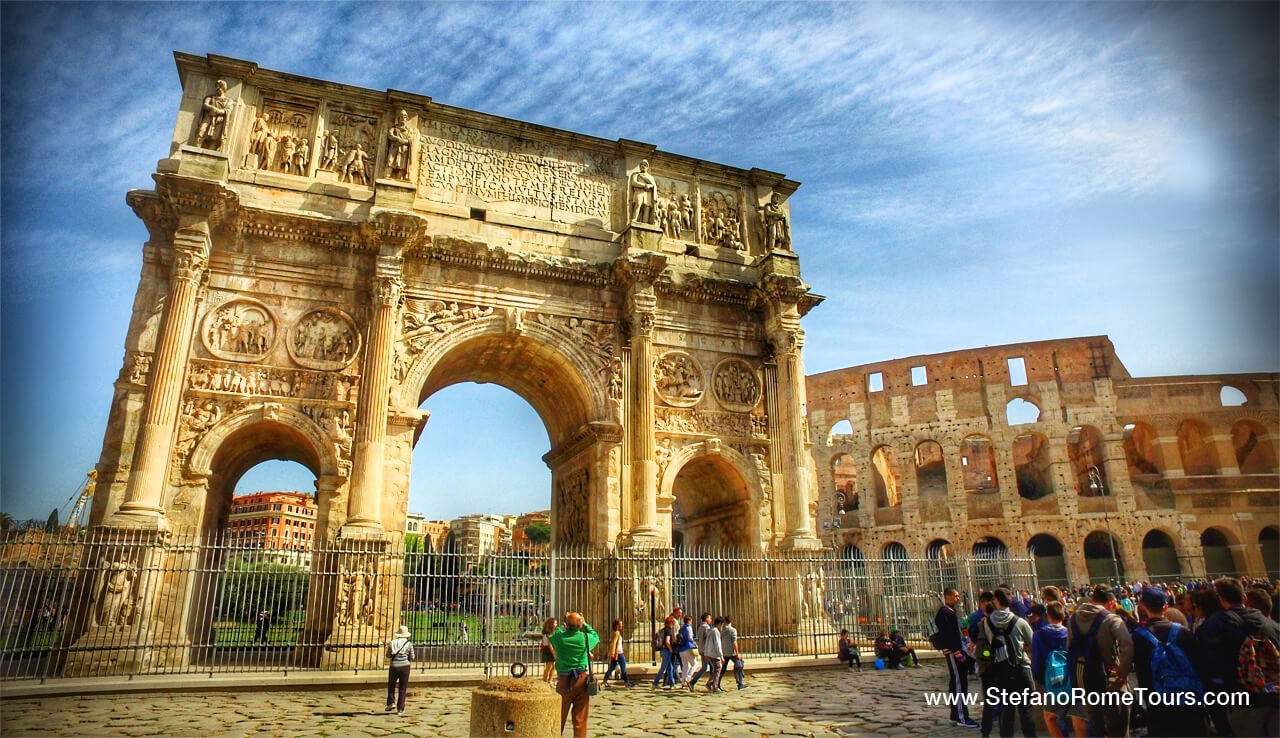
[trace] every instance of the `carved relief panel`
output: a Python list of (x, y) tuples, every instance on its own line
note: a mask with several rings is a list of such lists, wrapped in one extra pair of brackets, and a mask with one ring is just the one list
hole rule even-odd
[(405, 297), (400, 339), (396, 345), (393, 373), (397, 381), (404, 379), (409, 367), (417, 356), (430, 345), (449, 332), (469, 322), (492, 315), (495, 309), (490, 306), (469, 305), (432, 299)]
[(581, 543), (589, 541), (591, 537), (588, 514), (589, 494), (589, 472), (585, 467), (562, 475), (556, 484), (555, 516), (558, 522), (558, 543)]
[(244, 168), (288, 173), (303, 176), (307, 175), (313, 153), (311, 146), (314, 109), (300, 104), (265, 97), (250, 128), (249, 143), (242, 164)]
[(695, 240), (697, 231), (696, 206), (691, 186), (686, 182), (656, 175), (657, 197), (655, 207), (656, 223), (667, 237), (691, 241)]
[(378, 144), (378, 116), (351, 108), (344, 107), (329, 110), (326, 117), (326, 126), (319, 138), (317, 156), (318, 170), (334, 173), (340, 181), (368, 185), (372, 180), (372, 170)]
[(235, 298), (206, 314), (201, 335), (205, 348), (214, 356), (231, 361), (256, 362), (266, 357), (274, 345), (276, 336), (276, 319), (268, 307), (259, 301), (247, 298)]
[(133, 626), (137, 621), (139, 567), (131, 555), (125, 554), (112, 559), (102, 560), (94, 586), (95, 604), (90, 614), (92, 627), (116, 628)]
[(668, 404), (677, 407), (692, 407), (700, 401), (704, 393), (705, 383), (703, 371), (696, 359), (686, 352), (677, 350), (667, 352), (657, 359), (654, 375), (655, 388), (659, 397)]
[(305, 313), (291, 329), (286, 348), (294, 361), (305, 367), (322, 370), (337, 370), (347, 367), (358, 354), (360, 347), (360, 335), (353, 320), (343, 311), (332, 308), (321, 308)]
[(716, 400), (724, 408), (731, 411), (748, 412), (757, 406), (761, 397), (761, 383), (756, 371), (745, 360), (729, 358), (722, 361), (717, 365), (713, 373), (713, 387)]
[(469, 196), (492, 203), (508, 203), (549, 209), (553, 218), (564, 218), (573, 222), (592, 221), (607, 227), (610, 222), (614, 195), (615, 160), (604, 154), (560, 147), (549, 144), (431, 120), (422, 126), (421, 149), (417, 180), (426, 197), (439, 201), (465, 203)]
[(746, 220), (741, 193), (732, 189), (703, 184), (701, 188), (701, 231), (703, 243), (740, 251), (747, 251)]

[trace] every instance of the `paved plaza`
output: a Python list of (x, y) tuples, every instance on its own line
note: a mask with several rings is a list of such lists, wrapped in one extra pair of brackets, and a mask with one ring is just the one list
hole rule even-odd
[[(727, 679), (727, 693), (716, 695), (651, 689), (648, 685), (602, 692), (592, 700), (590, 726), (594, 736), (705, 736), (976, 735), (976, 731), (958, 728), (947, 722), (946, 708), (925, 707), (923, 692), (946, 689), (946, 671), (935, 661), (913, 670), (852, 672), (832, 667), (769, 672), (749, 677), (747, 691), (737, 691)], [(466, 736), (469, 728), (469, 687), (411, 687), (409, 708), (403, 717), (383, 712), (382, 692), (375, 689), (158, 694), (18, 699), (0, 701), (0, 733), (6, 736), (338, 736)]]

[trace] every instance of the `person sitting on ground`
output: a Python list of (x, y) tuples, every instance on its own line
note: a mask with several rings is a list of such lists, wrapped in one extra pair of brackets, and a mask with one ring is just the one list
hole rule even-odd
[(897, 668), (902, 668), (904, 663), (908, 663), (913, 666), (919, 668), (920, 664), (915, 650), (908, 645), (897, 627), (892, 627), (889, 629), (890, 639), (899, 658), (899, 663)]
[(887, 628), (882, 627), (874, 643), (877, 659), (884, 663), (885, 668), (890, 669), (895, 669), (900, 667), (901, 654), (897, 650), (893, 640)]
[(851, 670), (856, 666), (857, 670), (861, 671), (861, 663), (858, 651), (847, 629), (842, 629), (840, 633), (840, 638), (838, 644), (838, 661), (846, 663)]

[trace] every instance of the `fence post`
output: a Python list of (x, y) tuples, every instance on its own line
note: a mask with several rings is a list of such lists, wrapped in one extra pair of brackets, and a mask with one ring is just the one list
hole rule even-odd
[(764, 570), (765, 596), (767, 631), (768, 629), (768, 653), (767, 660), (771, 661), (775, 647), (775, 636), (776, 628), (772, 616), (772, 606), (770, 566), (770, 560), (767, 556), (763, 558)]

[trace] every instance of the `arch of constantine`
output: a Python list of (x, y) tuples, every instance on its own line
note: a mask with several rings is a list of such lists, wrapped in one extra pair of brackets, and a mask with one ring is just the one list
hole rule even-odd
[[(430, 416), (423, 406), (435, 391), (463, 381), (493, 382), (529, 401), (546, 425), (552, 448), (543, 458), (552, 471), (552, 543), (632, 548), (669, 548), (676, 506), (684, 543), (779, 551), (816, 550), (800, 318), (822, 300), (803, 282), (791, 239), (787, 198), (799, 185), (779, 174), (694, 160), (630, 140), (609, 141), (441, 105), (422, 95), (354, 88), (267, 70), (247, 61), (177, 54), (183, 92), (169, 154), (157, 164), (154, 189), (130, 191), (126, 200), (150, 232), (100, 461), (90, 526), (108, 536), (96, 568), (112, 574), (93, 592), (89, 610), (100, 613), (105, 599), (126, 599), (131, 616), (79, 619), (84, 640), (123, 644), (124, 634), (98, 632), (160, 616), (198, 631), (198, 581), (135, 586), (174, 533), (215, 535), (225, 527), (232, 491), (243, 472), (268, 459), (296, 460), (317, 476), (316, 538), (356, 545), (363, 553), (325, 565), (341, 580), (387, 566), (379, 554), (404, 535), (412, 448)], [(331, 641), (344, 637), (342, 623), (322, 614), (307, 626)], [(350, 598), (351, 591), (312, 586), (313, 605), (320, 596)]]

